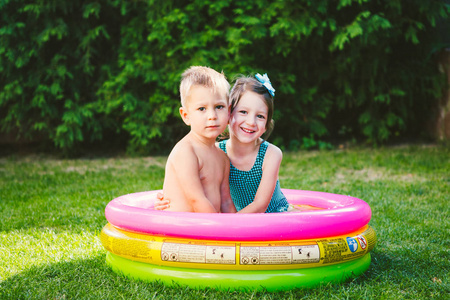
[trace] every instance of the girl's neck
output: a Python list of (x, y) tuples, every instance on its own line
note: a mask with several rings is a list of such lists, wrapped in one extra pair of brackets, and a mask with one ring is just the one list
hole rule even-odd
[(259, 138), (255, 141), (250, 143), (241, 143), (238, 139), (231, 136), (227, 144), (227, 153), (230, 160), (234, 167), (242, 171), (250, 171), (255, 163), (262, 140), (263, 139)]
[(233, 153), (234, 154), (238, 156), (244, 156), (258, 151), (260, 146), (263, 141), (261, 138), (259, 138), (252, 142), (248, 143), (243, 143), (233, 136), (230, 136), (229, 142), (229, 147), (228, 147)]

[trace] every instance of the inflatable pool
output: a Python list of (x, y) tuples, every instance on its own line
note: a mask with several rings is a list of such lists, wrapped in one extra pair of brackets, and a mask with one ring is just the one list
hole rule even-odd
[(143, 192), (125, 195), (112, 200), (106, 207), (105, 214), (108, 221), (101, 233), (101, 241), (107, 252), (107, 262), (114, 271), (133, 278), (150, 281), (158, 280), (167, 284), (184, 284), (195, 288), (214, 287), (221, 289), (245, 289), (284, 290), (296, 287), (309, 287), (328, 282), (340, 282), (363, 273), (370, 265), (370, 252), (376, 244), (376, 233), (370, 225), (371, 211), (367, 203), (357, 198), (329, 193), (282, 189), (290, 204), (311, 206), (319, 209), (283, 213), (261, 214), (222, 214), (188, 213), (157, 211), (152, 208), (158, 191)]

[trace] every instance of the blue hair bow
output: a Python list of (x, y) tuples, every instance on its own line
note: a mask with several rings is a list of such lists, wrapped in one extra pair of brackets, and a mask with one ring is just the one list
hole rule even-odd
[(271, 95), (273, 98), (275, 95), (275, 90), (272, 85), (269, 78), (268, 77), (266, 72), (264, 75), (262, 75), (258, 73), (255, 76), (257, 80), (263, 84), (263, 85), (268, 91)]

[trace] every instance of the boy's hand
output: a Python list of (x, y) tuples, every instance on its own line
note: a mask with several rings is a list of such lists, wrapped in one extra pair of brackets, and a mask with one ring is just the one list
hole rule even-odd
[(157, 193), (157, 200), (155, 200), (154, 205), (154, 209), (157, 210), (162, 210), (166, 209), (170, 207), (170, 201), (164, 199), (164, 195), (161, 193)]

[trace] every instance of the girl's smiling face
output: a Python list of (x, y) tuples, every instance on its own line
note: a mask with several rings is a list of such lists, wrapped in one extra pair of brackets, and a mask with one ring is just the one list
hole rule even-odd
[(229, 124), (230, 124), (229, 128), (230, 134), (235, 136), (241, 142), (252, 142), (258, 140), (258, 138), (262, 136), (266, 130), (266, 125), (268, 121), (268, 107), (264, 101), (263, 96), (251, 91), (246, 91), (241, 97), (231, 114)]

